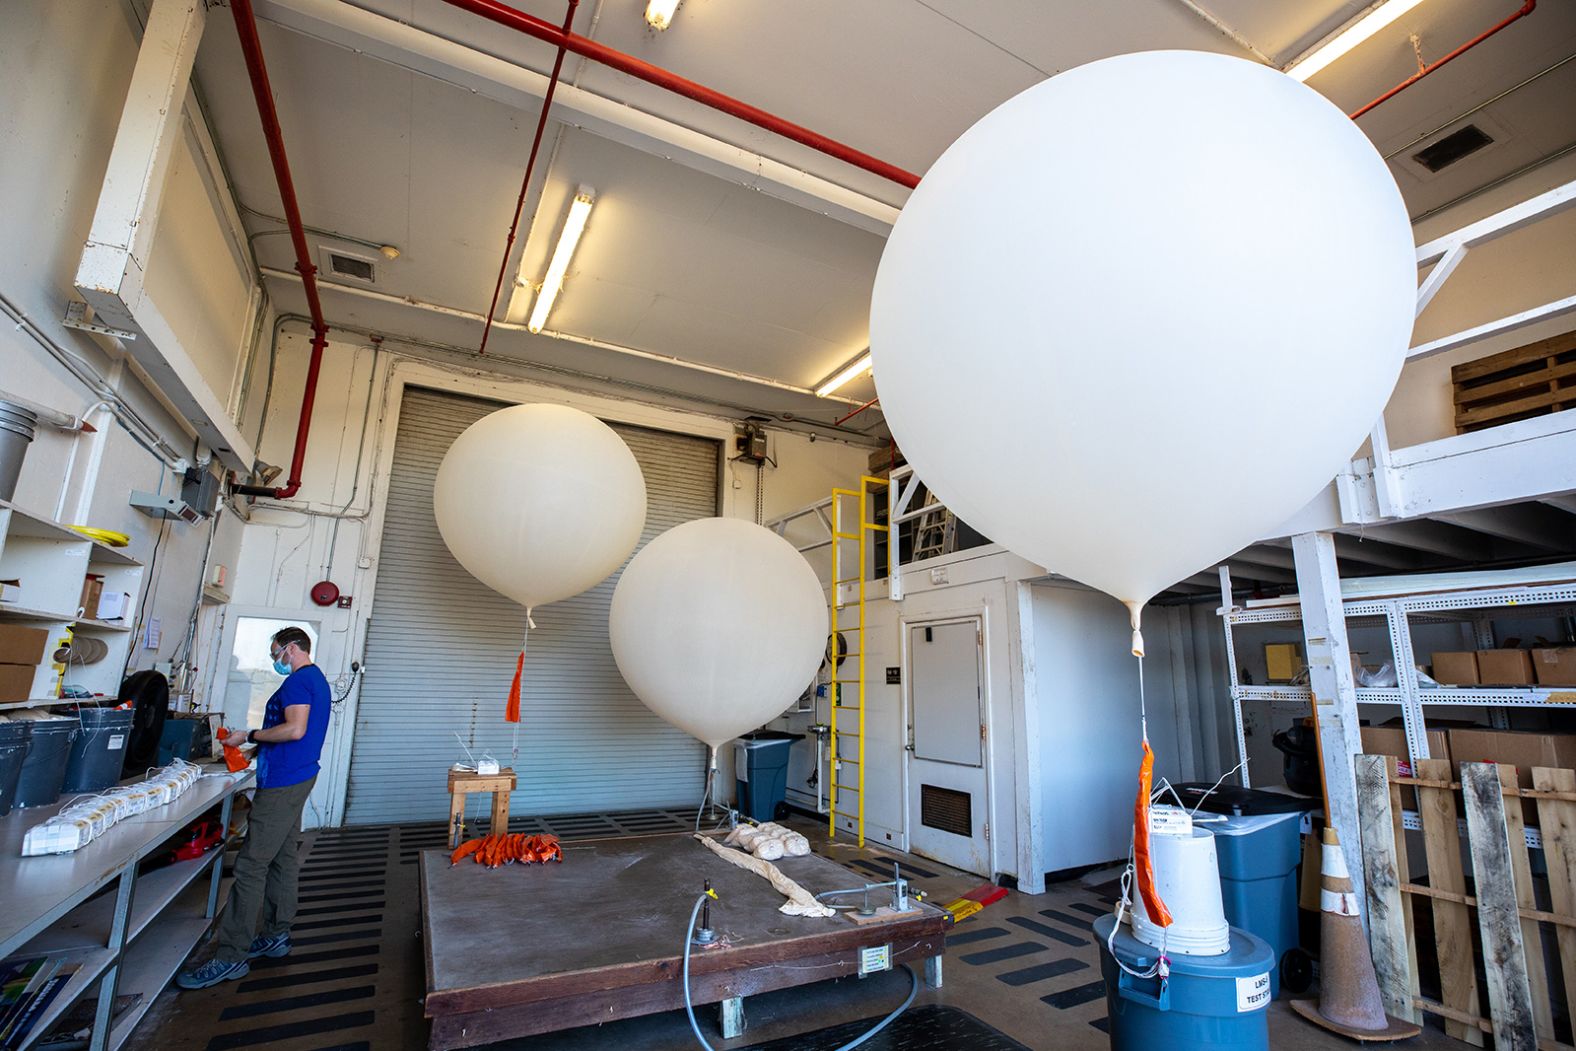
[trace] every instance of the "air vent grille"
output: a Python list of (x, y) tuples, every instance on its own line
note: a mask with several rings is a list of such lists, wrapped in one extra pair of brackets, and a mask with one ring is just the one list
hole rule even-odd
[(376, 280), (375, 264), (370, 260), (331, 251), (327, 253), (330, 271), (335, 275), (374, 284)]
[(921, 783), (921, 822), (924, 826), (955, 834), (967, 838), (972, 838), (972, 797), (970, 793)]
[(1413, 155), (1413, 159), (1432, 172), (1436, 172), (1493, 143), (1493, 139), (1476, 125), (1470, 123)]

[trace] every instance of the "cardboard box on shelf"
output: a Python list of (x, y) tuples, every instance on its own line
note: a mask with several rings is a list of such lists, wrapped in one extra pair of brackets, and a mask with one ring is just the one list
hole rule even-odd
[[(1361, 741), (1364, 754), (1395, 756), (1399, 758), (1398, 769), (1400, 776), (1413, 777), (1404, 728), (1400, 725), (1388, 726), (1364, 726), (1360, 728)], [(1428, 729), (1426, 733), (1430, 758), (1450, 760), (1452, 756), (1447, 729)]]
[(1471, 651), (1437, 651), (1431, 654), (1431, 674), (1434, 680), (1442, 685), (1476, 685), (1480, 683), (1476, 654)]
[(1294, 643), (1266, 643), (1264, 648), (1267, 671), (1267, 683), (1291, 683), (1305, 666), (1300, 646)]
[(104, 579), (101, 575), (90, 574), (85, 577), (78, 607), (83, 611), (83, 615), (90, 618), (95, 617), (100, 604), (104, 585)]
[(1532, 649), (1531, 656), (1537, 684), (1541, 686), (1576, 686), (1576, 647)]
[(889, 445), (884, 445), (869, 454), (867, 464), (871, 472), (905, 464), (906, 460), (901, 450)]
[(36, 666), (15, 664), (0, 664), (0, 703), (28, 700), (36, 671)]
[(27, 665), (30, 676), (33, 667), (43, 660), (50, 633), (46, 629), (10, 624), (0, 624), (0, 665)]
[(1535, 733), (1490, 729), (1451, 729), (1449, 733), (1452, 764), (1467, 762), (1490, 762), (1514, 765), (1517, 769), (1518, 783), (1521, 788), (1532, 788), (1531, 769), (1537, 767), (1576, 769), (1576, 735)]
[(1533, 684), (1533, 669), (1530, 651), (1517, 649), (1491, 649), (1477, 651), (1478, 681), (1485, 686), (1520, 686)]

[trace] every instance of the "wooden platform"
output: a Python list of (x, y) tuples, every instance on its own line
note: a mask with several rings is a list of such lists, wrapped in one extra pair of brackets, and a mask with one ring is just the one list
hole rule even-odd
[[(941, 910), (923, 904), (917, 914), (858, 926), (843, 914), (828, 918), (787, 917), (777, 910), (784, 900), (765, 880), (725, 863), (687, 835), (566, 843), (564, 863), (487, 869), (467, 862), (451, 868), (446, 852), (430, 851), (421, 854), (422, 919), (427, 971), (426, 1016), (432, 1021), (430, 1048), (458, 1048), (683, 1007), (680, 958), (690, 911), (707, 877), (719, 895), (711, 914), (722, 944), (692, 954), (691, 997), (696, 1005), (732, 1001), (753, 994), (857, 973), (859, 948), (890, 944), (894, 964), (941, 957), (947, 921)], [(820, 857), (784, 858), (778, 867), (812, 892), (862, 886), (868, 879)]]

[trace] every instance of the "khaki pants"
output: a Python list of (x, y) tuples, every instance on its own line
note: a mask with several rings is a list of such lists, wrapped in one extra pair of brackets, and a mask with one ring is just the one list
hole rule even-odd
[(297, 909), (300, 841), (303, 808), (316, 778), (283, 788), (260, 788), (255, 792), (246, 837), (236, 860), (229, 897), (218, 928), (218, 948), (214, 958), (228, 963), (247, 959), (251, 945), (260, 931), (270, 937), (288, 931)]

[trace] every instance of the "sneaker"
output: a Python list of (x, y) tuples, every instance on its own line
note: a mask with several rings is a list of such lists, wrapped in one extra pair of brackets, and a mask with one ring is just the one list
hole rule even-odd
[(245, 960), (234, 962), (212, 959), (193, 970), (181, 973), (176, 977), (176, 983), (181, 989), (192, 990), (210, 987), (225, 981), (237, 980), (247, 976), (250, 971), (250, 964)]
[(261, 957), (280, 958), (289, 955), (292, 949), (289, 932), (285, 931), (277, 935), (260, 935), (254, 940), (249, 949), (248, 954), (249, 959)]

